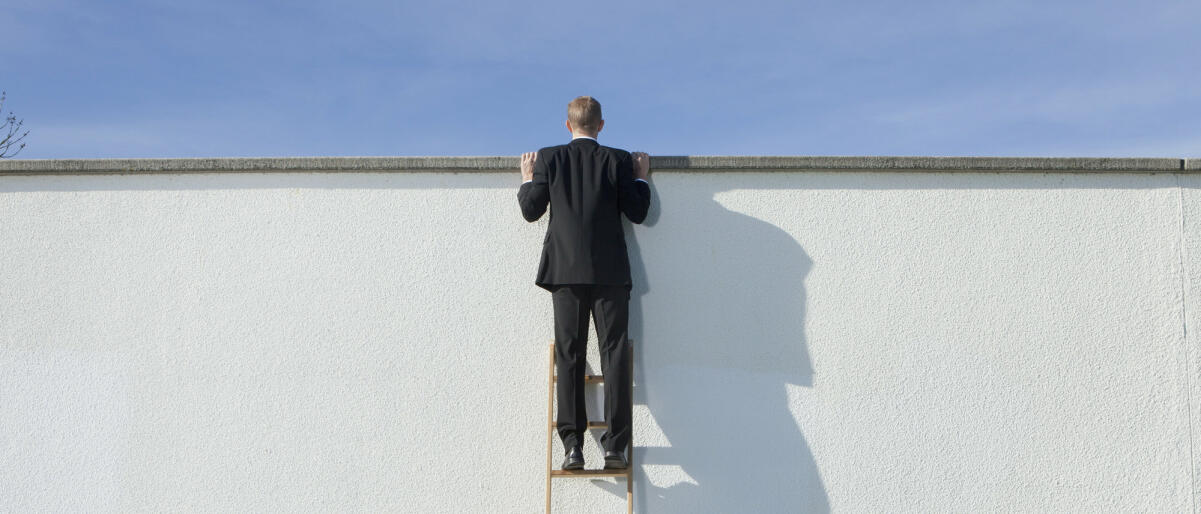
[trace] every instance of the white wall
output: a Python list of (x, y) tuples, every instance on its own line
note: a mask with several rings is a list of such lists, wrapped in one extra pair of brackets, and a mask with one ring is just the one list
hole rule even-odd
[[(636, 341), (636, 511), (644, 512), (1197, 511), (1201, 382), (1201, 175), (1184, 173), (692, 172), (655, 174), (655, 202), (645, 226), (627, 226), (635, 277), (631, 332)], [(543, 508), (547, 346), (552, 335), (550, 295), (532, 284), (546, 221), (526, 225), (516, 203), (517, 173), (266, 173), (0, 176), (0, 511), (260, 511), (537, 512)], [(556, 505), (561, 512), (621, 511), (623, 481), (555, 480)], [(600, 464), (595, 443), (589, 442), (590, 467)]]

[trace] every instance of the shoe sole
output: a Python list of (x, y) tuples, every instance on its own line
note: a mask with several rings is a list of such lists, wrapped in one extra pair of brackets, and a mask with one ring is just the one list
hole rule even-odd
[(575, 464), (565, 464), (560, 468), (563, 470), (579, 470), (584, 468), (584, 463), (581, 463)]
[(624, 469), (628, 468), (628, 464), (622, 460), (612, 459), (606, 459), (604, 469)]

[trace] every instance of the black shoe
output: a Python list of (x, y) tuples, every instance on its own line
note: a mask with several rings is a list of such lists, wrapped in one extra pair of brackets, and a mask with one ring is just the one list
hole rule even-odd
[(566, 452), (565, 458), (561, 466), (561, 469), (566, 470), (574, 470), (583, 469), (584, 465), (584, 458), (580, 447), (571, 447)]
[(605, 462), (604, 469), (623, 469), (628, 468), (628, 463), (624, 452), (614, 451), (606, 451), (604, 455)]

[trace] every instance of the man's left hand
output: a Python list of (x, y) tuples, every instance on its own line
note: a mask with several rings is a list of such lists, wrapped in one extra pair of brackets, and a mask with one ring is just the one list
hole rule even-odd
[(520, 166), (523, 182), (533, 180), (533, 171), (537, 156), (537, 152), (526, 152), (521, 155), (521, 161)]

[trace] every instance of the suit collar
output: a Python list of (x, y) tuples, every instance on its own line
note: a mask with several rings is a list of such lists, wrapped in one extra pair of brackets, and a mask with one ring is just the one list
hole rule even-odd
[(600, 145), (596, 139), (585, 137), (574, 137), (569, 144), (581, 144)]

